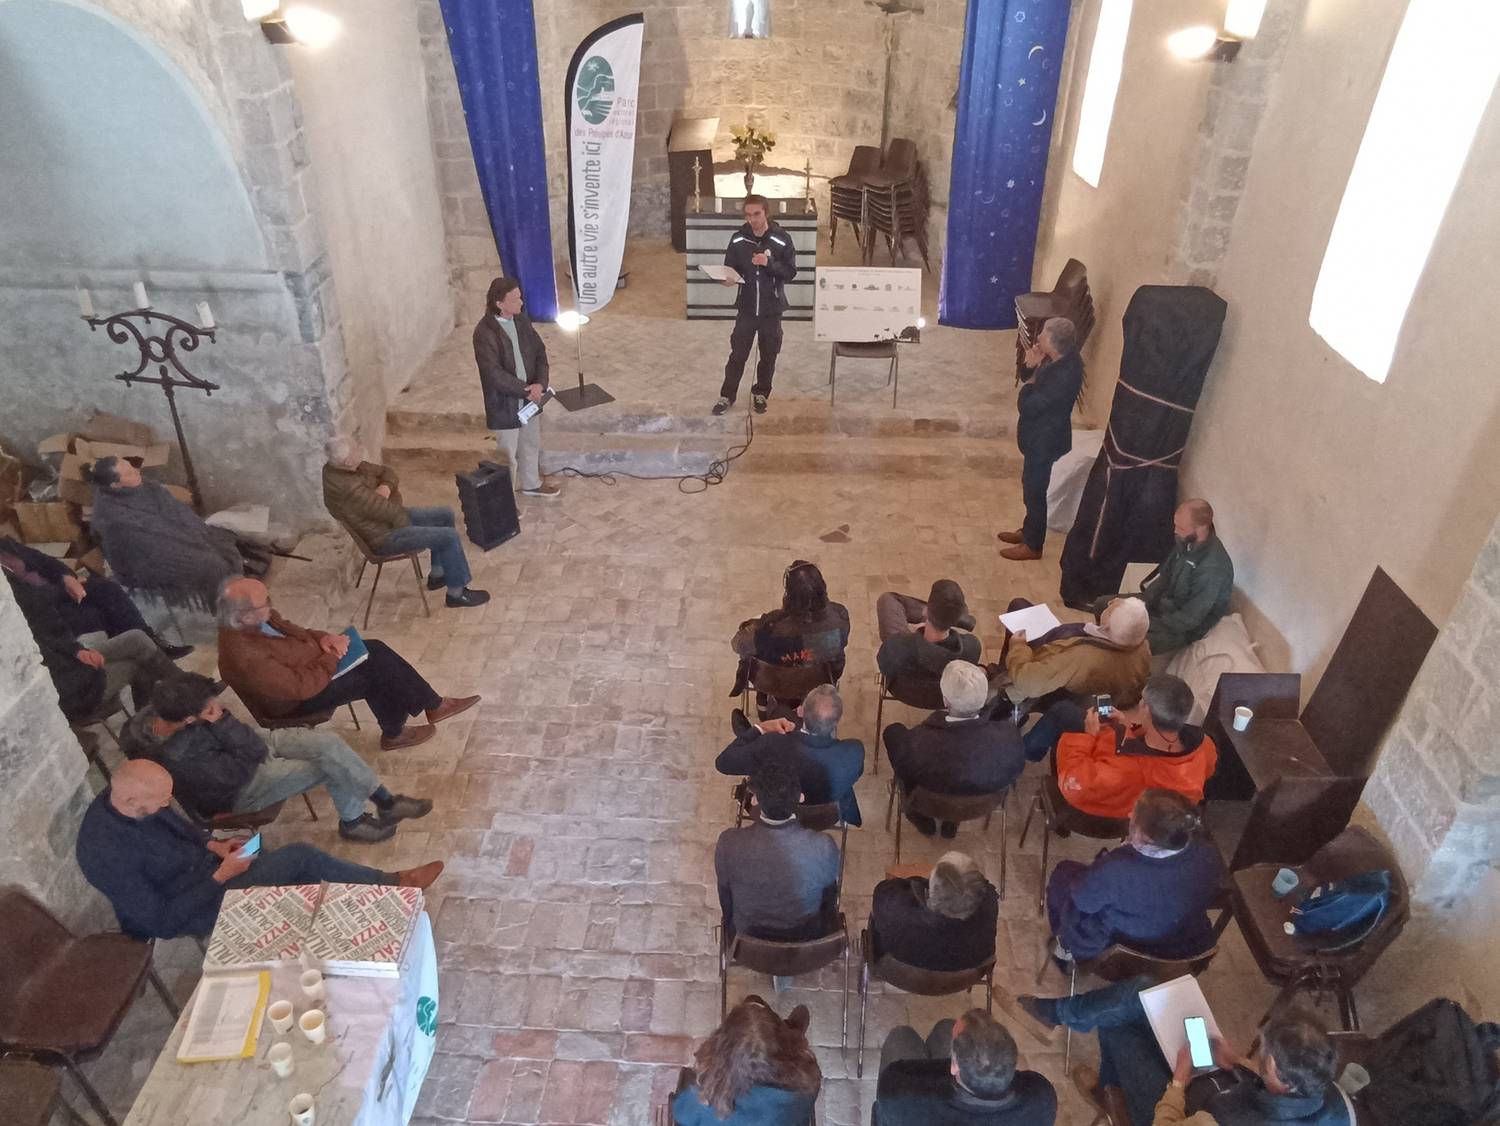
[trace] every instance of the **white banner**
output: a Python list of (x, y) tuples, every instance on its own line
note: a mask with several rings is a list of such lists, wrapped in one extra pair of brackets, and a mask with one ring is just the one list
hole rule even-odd
[(629, 217), (637, 112), (643, 15), (635, 14), (609, 22), (588, 35), (576, 50), (568, 69), (566, 83), (566, 116), (569, 151), (569, 244), (578, 311), (588, 315), (606, 306), (612, 297), (620, 272)]

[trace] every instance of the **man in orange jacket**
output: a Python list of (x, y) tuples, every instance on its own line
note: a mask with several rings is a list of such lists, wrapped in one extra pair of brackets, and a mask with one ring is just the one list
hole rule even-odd
[(1084, 732), (1063, 734), (1057, 742), (1055, 758), (1058, 787), (1068, 803), (1086, 814), (1114, 818), (1128, 818), (1140, 795), (1147, 789), (1158, 788), (1176, 791), (1195, 803), (1202, 801), (1204, 787), (1217, 765), (1216, 745), (1197, 727), (1186, 724), (1194, 703), (1190, 688), (1180, 678), (1163, 675), (1147, 680), (1139, 705), (1102, 719), (1093, 707), (1084, 716)]

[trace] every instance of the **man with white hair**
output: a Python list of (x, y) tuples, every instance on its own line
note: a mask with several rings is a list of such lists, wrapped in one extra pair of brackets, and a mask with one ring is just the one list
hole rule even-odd
[(408, 507), (402, 504), (397, 474), (387, 466), (362, 460), (352, 439), (339, 435), (327, 442), (328, 461), (322, 472), (325, 505), (330, 514), (364, 542), (372, 552), (397, 554), (417, 550), (429, 550), (430, 558), (427, 590), (446, 588), (445, 606), (452, 608), (478, 607), (489, 600), (488, 592), (468, 588), (471, 573), (450, 506)]
[(1018, 530), (999, 532), (997, 538), (1010, 546), (1000, 552), (1004, 559), (1020, 561), (1041, 559), (1047, 524), (1047, 494), (1053, 462), (1071, 450), (1071, 414), (1082, 388), (1085, 370), (1077, 348), (1076, 326), (1066, 318), (1047, 319), (1023, 362), (1034, 371), (1018, 392), (1017, 444), (1023, 457), (1021, 484), (1026, 519)]
[[(945, 708), (930, 715), (923, 723), (911, 729), (897, 722), (886, 727), (882, 737), (894, 775), (906, 792), (916, 787), (947, 795), (991, 793), (1008, 787), (1019, 777), (1025, 761), (1020, 732), (1010, 723), (989, 723), (989, 685), (983, 669), (973, 663), (959, 660), (948, 663), (941, 676), (940, 686)], [(931, 818), (908, 813), (908, 819), (921, 833), (931, 836), (938, 828)], [(944, 823), (941, 834), (948, 839), (956, 835), (956, 823)]]
[[(1104, 694), (1111, 696), (1115, 707), (1133, 708), (1151, 671), (1151, 651), (1147, 640), (1150, 618), (1145, 602), (1123, 596), (1107, 604), (1097, 623), (1065, 623), (1032, 640), (1023, 631), (1010, 636), (1003, 651), (1003, 690), (1013, 705), (1023, 705), (1027, 711), (1041, 711), (1057, 701)], [(1031, 604), (1017, 598), (1009, 608), (1015, 611)]]
[(843, 702), (833, 685), (821, 685), (811, 690), (796, 710), (798, 723), (786, 718), (771, 718), (746, 727), (719, 755), (714, 767), (724, 775), (748, 777), (767, 758), (782, 758), (791, 764), (798, 776), (805, 804), (838, 803), (842, 820), (852, 826), (861, 826), (862, 818), (853, 787), (862, 774), (865, 751), (860, 740), (838, 738), (835, 731), (843, 713)]

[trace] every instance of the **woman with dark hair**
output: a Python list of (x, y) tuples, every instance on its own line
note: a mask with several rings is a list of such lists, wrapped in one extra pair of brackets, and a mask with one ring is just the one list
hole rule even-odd
[(696, 1072), (685, 1068), (682, 1083), (671, 1101), (673, 1121), (681, 1126), (804, 1126), (811, 1118), (821, 1083), (821, 1071), (805, 1036), (809, 1018), (807, 1007), (799, 1005), (784, 1021), (759, 996), (751, 995), (730, 1011), (718, 1029), (695, 1052)]
[(191, 507), (171, 495), (163, 485), (144, 479), (135, 465), (126, 459), (110, 456), (97, 459), (88, 470), (94, 485), (91, 527), (113, 572), (125, 588), (151, 591), (212, 607), (223, 579), (244, 574), (244, 559), (231, 532), (208, 525)]
[[(823, 576), (815, 564), (799, 558), (783, 572), (784, 592), (781, 608), (742, 623), (732, 641), (732, 647), (742, 660), (733, 696), (743, 691), (751, 659), (779, 668), (803, 668), (815, 665), (829, 665), (835, 683), (843, 674), (845, 649), (850, 633), (849, 612), (842, 604), (830, 601)], [(793, 708), (801, 700), (786, 700)]]
[(874, 889), (869, 928), (876, 957), (887, 954), (902, 962), (931, 971), (946, 972), (973, 968), (995, 957), (999, 894), (970, 856), (954, 851), (941, 856), (929, 876), (895, 877), (882, 880)]
[(1184, 958), (1208, 949), (1213, 933), (1206, 913), (1218, 892), (1224, 868), (1216, 847), (1199, 833), (1201, 822), (1197, 809), (1183, 795), (1166, 789), (1147, 789), (1138, 800), (1132, 814), (1126, 843), (1085, 865), (1076, 861), (1060, 860), (1048, 881), (1046, 905), (1059, 959), (1091, 960), (1114, 943), (1123, 943), (1153, 957)]

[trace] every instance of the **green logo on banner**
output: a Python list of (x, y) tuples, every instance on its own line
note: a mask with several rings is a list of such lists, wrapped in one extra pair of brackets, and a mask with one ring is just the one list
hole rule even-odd
[(437, 1024), (437, 1004), (434, 998), (424, 995), (419, 998), (416, 1013), (416, 1019), (418, 1027), (421, 1031), (429, 1035), (435, 1035)]
[(592, 125), (599, 125), (608, 117), (613, 105), (615, 84), (612, 69), (609, 64), (602, 56), (595, 55), (589, 57), (580, 68), (575, 89), (576, 104), (585, 120)]

